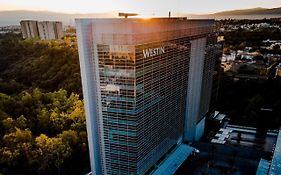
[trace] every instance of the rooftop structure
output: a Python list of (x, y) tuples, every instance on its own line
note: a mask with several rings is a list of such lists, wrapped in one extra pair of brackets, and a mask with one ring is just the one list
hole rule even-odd
[(185, 144), (180, 144), (168, 157), (167, 155), (167, 159), (166, 159), (159, 165), (158, 166), (155, 172), (151, 173), (151, 175), (173, 175), (186, 159), (194, 152), (194, 148), (191, 147)]

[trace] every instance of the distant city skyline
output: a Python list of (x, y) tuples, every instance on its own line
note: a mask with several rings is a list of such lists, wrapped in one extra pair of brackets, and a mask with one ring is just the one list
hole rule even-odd
[(170, 0), (156, 0), (152, 1), (148, 0), (105, 0), (101, 1), (93, 0), (82, 0), (78, 1), (70, 0), (51, 0), (47, 1), (37, 0), (30, 0), (26, 1), (18, 0), (1, 0), (0, 7), (0, 11), (13, 10), (23, 10), (44, 11), (48, 11), (68, 13), (92, 13), (113, 12), (118, 11), (133, 12), (138, 13), (144, 16), (161, 16), (166, 15), (170, 10), (174, 14), (186, 13), (195, 14), (205, 14), (218, 12), (222, 11), (231, 10), (253, 8), (257, 7), (270, 8), (281, 7), (281, 0), (247, 0), (249, 1), (241, 0), (213, 0), (208, 3), (204, 0), (178, 0), (174, 1)]

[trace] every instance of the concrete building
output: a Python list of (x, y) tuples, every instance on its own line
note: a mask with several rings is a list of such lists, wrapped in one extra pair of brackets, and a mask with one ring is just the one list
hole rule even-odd
[(169, 151), (184, 142), (191, 142), (201, 137), (204, 131), (205, 117), (209, 109), (212, 87), (212, 79), (216, 56), (216, 50), (222, 48), (217, 46), (217, 40), (214, 30), (214, 20), (188, 20), (184, 18), (156, 18), (154, 19), (77, 19), (76, 22), (80, 63), (84, 98), (92, 173), (96, 175), (105, 174), (145, 174)]
[(41, 39), (48, 39), (46, 40), (55, 39), (61, 39), (63, 36), (63, 31), (62, 22), (52, 21), (41, 21), (43, 22), (38, 22), (38, 25), (39, 35)]
[(43, 21), (41, 22), (29, 20), (24, 20), (20, 22), (22, 34), (24, 39), (27, 38), (33, 38), (37, 37), (41, 39), (48, 39), (46, 40), (53, 39), (61, 39), (63, 36), (63, 31), (62, 22), (54, 21)]
[(39, 37), (38, 26), (38, 22), (33, 20), (24, 20), (20, 21), (20, 22), (22, 34), (24, 39), (27, 38), (32, 38)]

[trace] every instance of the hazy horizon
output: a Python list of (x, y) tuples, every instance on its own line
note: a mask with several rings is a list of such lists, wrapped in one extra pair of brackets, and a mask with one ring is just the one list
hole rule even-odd
[[(1, 10), (0, 8), (0, 12), (18, 11), (38, 12), (46, 12), (62, 14), (74, 15), (77, 14), (81, 15), (92, 14), (108, 14), (112, 13), (112, 14), (120, 12), (133, 12), (131, 11), (121, 11), (115, 10), (111, 11), (99, 12), (84, 12), (86, 13), (80, 12), (63, 12), (48, 10), (31, 10), (25, 9), (7, 10)], [(266, 9), (281, 8), (281, 4), (279, 8), (279, 6), (277, 7), (268, 8), (266, 7), (261, 7), (245, 8), (233, 9), (217, 11), (209, 13), (194, 13), (182, 12), (178, 12), (178, 14), (184, 14), (201, 15), (205, 15), (219, 13), (228, 11), (245, 10), (252, 9), (256, 9), (261, 8)], [(168, 14), (164, 14), (165, 16)], [(167, 13), (169, 12), (168, 10)]]
[[(116, 9), (111, 11), (101, 12), (59, 12), (52, 10), (45, 10), (39, 9), (35, 10), (25, 9), (19, 9), (17, 10), (0, 10), (0, 26), (15, 25), (19, 25), (20, 20), (40, 20), (44, 21), (45, 20), (62, 21), (64, 25), (74, 25), (74, 18), (113, 18), (118, 17), (118, 12), (130, 12), (139, 13), (135, 11), (125, 10), (118, 10)], [(217, 11), (216, 13), (203, 13), (199, 14), (197, 13), (193, 13), (189, 11), (185, 11), (179, 12), (171, 11), (171, 17), (177, 17), (182, 16), (193, 19), (226, 19), (230, 18), (239, 19), (253, 19), (272, 18), (281, 17), (281, 14), (279, 14), (281, 8), (281, 4), (280, 7), (272, 7), (274, 8), (278, 8), (277, 11), (275, 9), (273, 14), (269, 13), (263, 15), (262, 13), (260, 14), (253, 12), (257, 10), (250, 10), (252, 9), (261, 8), (268, 9), (272, 9), (272, 8), (264, 7), (259, 6), (251, 8), (238, 8), (234, 9)], [(166, 13), (160, 14), (156, 13), (150, 14), (146, 14), (138, 13), (141, 14), (137, 17), (168, 17), (168, 11), (164, 12)], [(245, 13), (239, 16), (234, 10), (248, 10), (255, 13), (248, 15)], [(222, 12), (227, 12), (232, 11), (229, 13), (224, 13), (227, 15), (215, 14)], [(231, 14), (233, 10), (235, 12), (232, 14)], [(0, 8), (1, 9), (1, 5)]]
[(190, 0), (178, 0), (174, 1), (168, 0), (153, 0), (155, 1), (144, 0), (140, 1), (136, 0), (106, 0), (102, 1), (92, 0), (71, 1), (63, 0), (48, 0), (50, 1), (34, 0), (25, 1), (17, 0), (3, 0), (0, 4), (0, 11), (20, 10), (37, 11), (45, 11), (59, 13), (76, 14), (99, 13), (107, 13), (119, 11), (132, 12), (138, 13), (144, 16), (152, 16), (154, 15), (159, 16), (166, 15), (170, 11), (174, 14), (186, 13), (189, 14), (209, 14), (224, 11), (262, 7), (263, 8), (272, 8), (281, 7), (281, 1), (277, 0), (269, 0), (265, 1), (255, 0), (250, 0), (246, 1), (242, 0), (228, 0), (227, 4), (224, 0), (214, 0), (210, 3), (207, 3), (203, 0), (198, 0), (194, 1)]

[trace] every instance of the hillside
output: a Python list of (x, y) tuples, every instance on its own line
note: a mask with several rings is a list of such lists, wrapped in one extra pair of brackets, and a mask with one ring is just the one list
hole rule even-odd
[(258, 7), (258, 8), (247, 9), (237, 10), (225, 11), (212, 14), (213, 15), (217, 16), (221, 16), (238, 15), (280, 15), (281, 17), (281, 7), (277, 8), (268, 9), (264, 8), (262, 8)]
[(64, 25), (74, 25), (74, 19), (77, 18), (91, 18), (89, 17), (96, 18), (107, 18), (117, 16), (117, 13), (113, 12), (107, 13), (98, 13), (78, 14), (74, 14), (60, 13), (45, 11), (32, 11), (19, 10), (15, 11), (0, 11), (0, 26), (13, 25), (19, 25), (20, 21), (25, 19), (36, 20), (55, 20), (62, 21)]
[(188, 18), (199, 19), (219, 19), (229, 19), (227, 18), (234, 19), (259, 19), (268, 18), (266, 19), (273, 18), (281, 18), (281, 7), (269, 9), (263, 8), (257, 7), (259, 8), (246, 9), (236, 10), (224, 11), (211, 14), (186, 14), (184, 13), (180, 15), (183, 16), (187, 16)]

